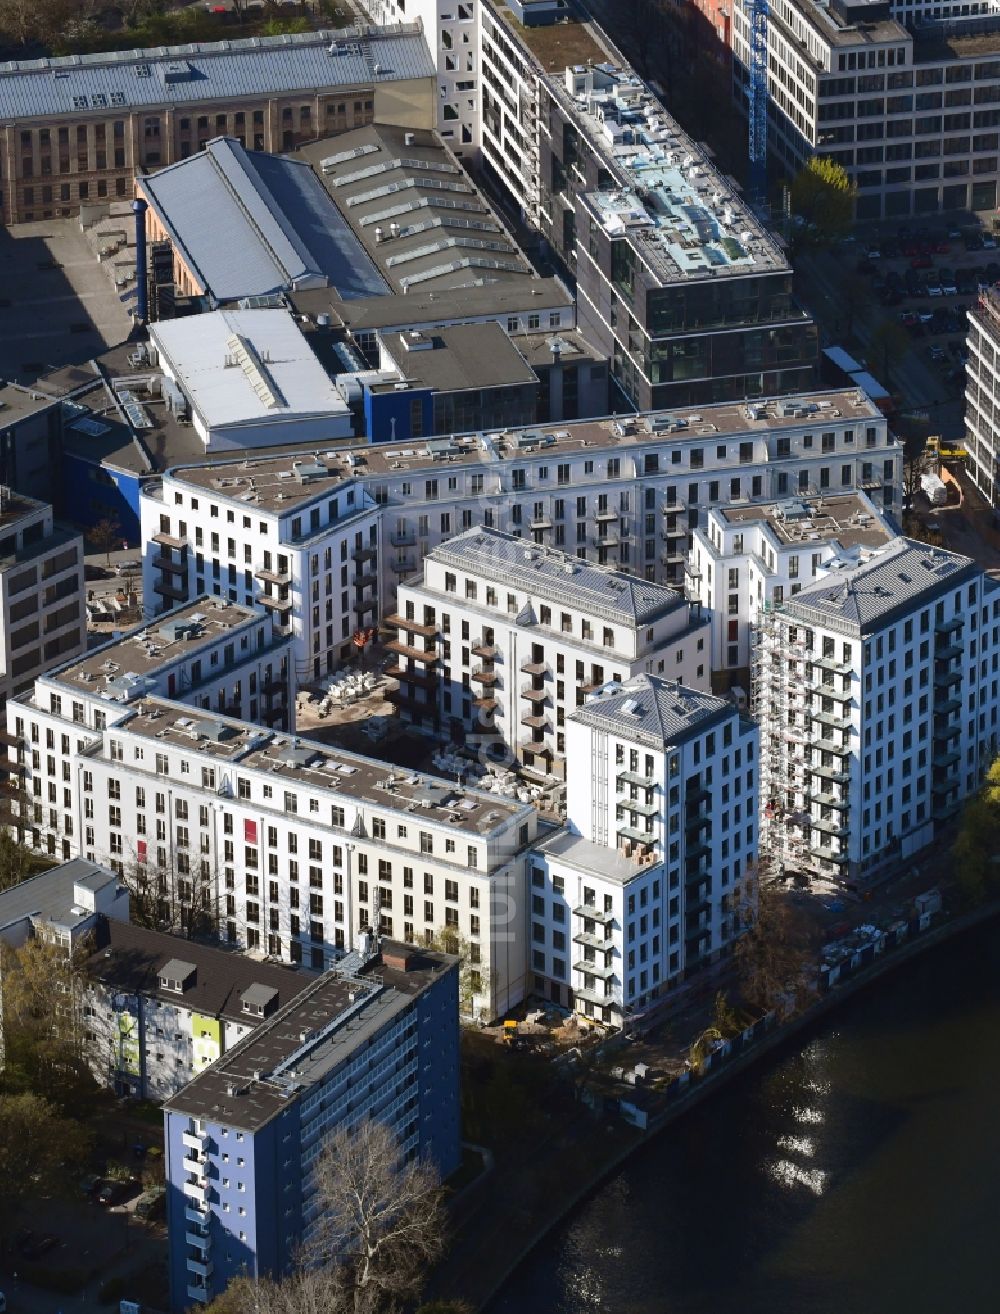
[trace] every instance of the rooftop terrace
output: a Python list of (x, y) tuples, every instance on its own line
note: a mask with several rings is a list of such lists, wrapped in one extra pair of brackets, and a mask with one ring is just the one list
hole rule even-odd
[(569, 13), (557, 23), (549, 24), (525, 25), (520, 22), (502, 0), (496, 0), (495, 11), (511, 28), (548, 73), (561, 73), (567, 66), (601, 62), (608, 58), (608, 51), (598, 43), (592, 27)]

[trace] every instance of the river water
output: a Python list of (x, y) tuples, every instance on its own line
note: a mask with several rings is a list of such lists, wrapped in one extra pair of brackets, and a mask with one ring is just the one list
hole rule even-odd
[(898, 1314), (976, 1314), (1000, 1310), (997, 1258), (1000, 1246), (1000, 928), (995, 922), (916, 959), (840, 1008), (821, 1028), (768, 1059), (661, 1134), (542, 1244), (509, 1283), (489, 1314)]

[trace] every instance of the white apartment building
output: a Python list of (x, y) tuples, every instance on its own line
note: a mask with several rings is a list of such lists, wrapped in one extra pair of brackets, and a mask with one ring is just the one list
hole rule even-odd
[[(687, 569), (687, 595), (709, 614), (711, 626), (711, 671), (718, 688), (728, 687), (734, 678), (749, 675), (751, 630), (771, 607), (779, 605), (827, 570), (831, 562), (848, 565), (888, 542), (896, 532), (879, 509), (863, 491), (817, 497), (789, 498), (779, 502), (724, 507), (709, 511), (705, 526), (695, 529)], [(874, 465), (868, 466), (869, 481), (874, 478)]]
[(744, 403), (728, 403), (524, 429), (315, 452), (173, 468), (141, 490), (145, 596), (179, 600), (205, 590), (275, 610), (295, 642), (298, 677), (311, 680), (350, 656), (352, 630), (393, 612), (398, 582), (419, 572), (427, 555), (458, 532), (480, 526), (574, 554), (576, 558), (681, 588), (692, 534), (714, 507), (866, 488), (876, 505), (891, 513), (901, 507), (903, 450), (875, 405), (858, 389), (840, 389)]
[[(961, 210), (985, 211), (996, 208), (1000, 117), (1000, 63), (992, 18), (979, 3), (873, 3), (869, 0), (772, 0), (767, 11), (769, 148), (791, 174), (812, 154), (820, 154), (841, 163), (858, 187), (856, 218), (863, 220)], [(748, 94), (750, 55), (750, 14), (745, 6), (735, 6), (732, 15), (734, 90), (737, 101), (745, 107)]]
[(357, 627), (375, 623), (378, 613), (378, 508), (355, 473), (363, 458), (351, 451), (255, 459), (184, 468), (144, 486), (141, 499), (144, 598), (164, 598), (163, 606), (208, 592), (242, 605), (256, 604), (273, 614), (275, 628), (292, 639), (296, 675), (301, 681), (318, 678), (352, 653), (351, 638)]
[(967, 345), (969, 358), (966, 367), (965, 408), (966, 446), (968, 453), (967, 470), (973, 482), (987, 502), (995, 509), (1000, 505), (1000, 299), (994, 289), (979, 293), (978, 304), (969, 310)]
[(531, 857), (529, 925), (531, 987), (536, 992), (608, 1025), (619, 1026), (724, 954), (744, 927), (743, 911), (753, 898), (753, 872), (757, 854), (757, 727), (742, 717), (732, 703), (655, 676), (640, 675), (622, 683), (605, 686), (568, 719), (569, 755), (575, 766), (568, 776), (567, 827), (541, 842)]
[(972, 560), (899, 537), (857, 565), (838, 565), (767, 614), (756, 636), (753, 705), (761, 727), (761, 845), (770, 875), (805, 873), (858, 884), (913, 856), (933, 840), (966, 797), (977, 790), (998, 749), (998, 699), (1000, 695), (1000, 590)]
[(215, 598), (201, 598), (162, 617), (158, 624), (139, 627), (36, 679), (32, 691), (7, 702), (6, 721), (13, 770), (17, 771), (27, 813), (20, 826), (34, 849), (67, 859), (81, 851), (74, 793), (75, 763), (80, 753), (97, 740), (104, 729), (120, 720), (139, 697), (155, 694), (178, 700), (203, 710), (248, 717), (271, 727), (287, 727), (291, 723), (295, 686), (290, 641), (275, 630), (271, 616)]
[(79, 533), (54, 526), (51, 506), (0, 486), (0, 708), (12, 696), (30, 688), (36, 675), (86, 648), (86, 630), (83, 540)]
[(143, 697), (78, 755), (73, 771), (74, 831), (85, 853), (104, 856), (113, 869), (148, 875), (158, 884), (163, 920), (189, 925), (196, 915), (207, 920), (224, 940), (256, 953), (323, 969), (353, 948), (361, 932), (377, 921), (384, 935), (427, 944), (449, 927), (469, 945), (470, 979), (467, 1011), (492, 1019), (518, 1002), (524, 995), (523, 887), (525, 854), (536, 837), (537, 816), (532, 806), (506, 801), (316, 743), (270, 732), (252, 723), (193, 712), (189, 705)]
[(380, 24), (420, 21), (432, 59), (436, 60), (438, 79), (438, 107), (436, 128), (457, 156), (471, 156), (479, 149), (480, 140), (479, 54), (480, 0), (364, 0), (364, 5), (373, 21)]
[[(709, 688), (709, 630), (699, 613), (693, 620), (686, 599), (672, 588), (580, 560), (554, 548), (539, 546), (496, 530), (473, 528), (455, 535), (424, 559), (422, 578), (399, 586), (396, 614), (385, 619), (398, 633), (388, 646), (399, 658), (388, 672), (399, 680), (398, 706), (406, 719), (448, 730), (454, 740), (501, 744), (529, 770), (565, 779), (567, 718), (593, 689), (644, 671), (666, 676), (698, 689)], [(619, 511), (609, 506), (598, 513), (600, 527), (616, 523)]]

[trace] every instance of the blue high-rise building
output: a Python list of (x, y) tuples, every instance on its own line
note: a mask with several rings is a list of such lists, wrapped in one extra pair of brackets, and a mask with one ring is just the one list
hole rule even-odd
[(398, 1136), (404, 1155), (431, 1159), (444, 1179), (457, 1168), (460, 1158), (458, 1007), (458, 962), (447, 955), (384, 941), (374, 952), (351, 955), (300, 993), (164, 1105), (171, 1297), (175, 1311), (209, 1302), (238, 1274), (277, 1275), (286, 1270), (313, 1217), (311, 1169), (324, 1145), (337, 1129), (371, 1119), (387, 1124)]

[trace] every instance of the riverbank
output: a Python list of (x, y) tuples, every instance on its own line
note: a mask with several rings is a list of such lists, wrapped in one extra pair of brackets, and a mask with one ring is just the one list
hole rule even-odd
[(759, 1028), (752, 1042), (713, 1063), (712, 1067), (673, 1098), (669, 1106), (651, 1118), (645, 1133), (614, 1123), (607, 1125), (576, 1108), (567, 1111), (556, 1134), (531, 1135), (520, 1172), (515, 1163), (502, 1164), (471, 1193), (462, 1194), (462, 1220), (448, 1261), (431, 1286), (434, 1296), (464, 1298), (479, 1310), (490, 1306), (512, 1274), (544, 1238), (626, 1163), (639, 1147), (771, 1053), (793, 1041), (862, 990), (936, 946), (1000, 916), (1000, 900), (940, 922), (865, 965), (789, 1021)]

